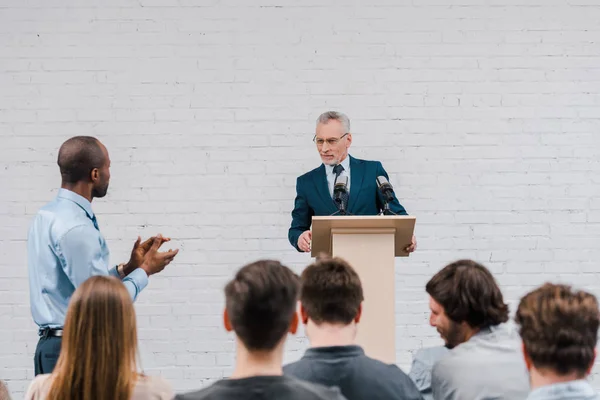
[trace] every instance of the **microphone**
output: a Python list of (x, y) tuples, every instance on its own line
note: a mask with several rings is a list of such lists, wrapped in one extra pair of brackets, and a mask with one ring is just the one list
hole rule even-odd
[(378, 176), (376, 179), (377, 185), (380, 191), (383, 195), (387, 203), (388, 202), (392, 202), (394, 198), (394, 191), (392, 186), (387, 179), (383, 176)]
[(348, 177), (345, 175), (340, 175), (336, 177), (334, 184), (334, 201), (340, 205), (340, 212), (345, 213), (344, 206), (342, 199), (342, 194), (347, 193)]

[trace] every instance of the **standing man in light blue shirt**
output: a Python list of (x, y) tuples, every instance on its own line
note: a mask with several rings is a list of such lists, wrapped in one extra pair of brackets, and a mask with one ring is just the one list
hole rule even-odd
[(51, 373), (58, 359), (65, 316), (69, 301), (76, 288), (92, 275), (112, 275), (120, 278), (134, 301), (147, 284), (149, 276), (163, 270), (179, 251), (157, 252), (161, 245), (170, 239), (158, 235), (141, 243), (139, 236), (135, 243), (129, 261), (114, 267), (109, 266), (109, 251), (91, 206), (92, 199), (106, 196), (110, 178), (110, 159), (106, 147), (95, 138), (86, 136), (77, 136), (66, 141), (59, 150), (58, 163), (62, 178), (62, 184), (57, 197), (38, 211), (30, 227), (27, 243), (31, 309), (33, 318), (39, 328), (40, 337), (34, 357), (35, 374)]
[(532, 390), (527, 400), (599, 400), (600, 396), (586, 380), (594, 364), (600, 317), (599, 305), (595, 296), (587, 292), (574, 290), (569, 286), (548, 283), (522, 297), (515, 317), (522, 341), (522, 348)]

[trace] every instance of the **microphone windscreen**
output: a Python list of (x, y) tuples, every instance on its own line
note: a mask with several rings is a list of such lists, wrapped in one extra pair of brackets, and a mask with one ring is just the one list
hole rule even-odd
[(339, 175), (336, 179), (334, 185), (334, 186), (341, 187), (346, 187), (348, 183), (348, 177), (344, 175)]
[(392, 187), (388, 180), (384, 177), (386, 176), (378, 176), (376, 179), (378, 187), (380, 187), (388, 185), (391, 187)]

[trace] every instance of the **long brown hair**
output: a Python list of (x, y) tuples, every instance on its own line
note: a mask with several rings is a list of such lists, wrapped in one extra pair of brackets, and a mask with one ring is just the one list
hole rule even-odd
[(62, 346), (57, 365), (52, 375), (52, 381), (47, 400), (129, 400), (138, 376), (136, 363), (137, 345), (136, 319), (133, 303), (127, 290), (117, 278), (105, 276), (94, 276), (85, 281), (75, 292), (71, 299), (67, 313), (64, 328)]

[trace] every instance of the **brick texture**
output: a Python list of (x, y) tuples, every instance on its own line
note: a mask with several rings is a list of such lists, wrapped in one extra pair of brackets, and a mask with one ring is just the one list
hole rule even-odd
[[(491, 267), (512, 305), (527, 290), (548, 280), (571, 282), (600, 294), (600, 3), (596, 0), (360, 0), (351, 2), (336, 0), (118, 0), (3, 0), (0, 6), (0, 376), (18, 399), (33, 377), (32, 357), (37, 339), (29, 308), (25, 242), (28, 224), (36, 210), (55, 195), (59, 180), (56, 158), (58, 146), (68, 137), (80, 134), (95, 135), (108, 146), (112, 160), (112, 179), (108, 197), (93, 202), (115, 263), (124, 261), (136, 236), (164, 233), (182, 250), (176, 261), (152, 281), (137, 303), (142, 364), (146, 372), (167, 377), (178, 391), (196, 388), (230, 373), (234, 357), (234, 340), (221, 329), (222, 286), (242, 264), (263, 257), (279, 258), (300, 271), (311, 259), (289, 247), (287, 236), (296, 177), (320, 163), (311, 140), (317, 114), (332, 108), (349, 114), (354, 134), (353, 156), (382, 160), (404, 206), (417, 217), (418, 253), (397, 262), (397, 363), (406, 370), (416, 349), (441, 343), (434, 329), (427, 326), (427, 298), (423, 285), (442, 265), (461, 257), (471, 257)], [(288, 340), (286, 362), (298, 358), (308, 343), (302, 335)]]

